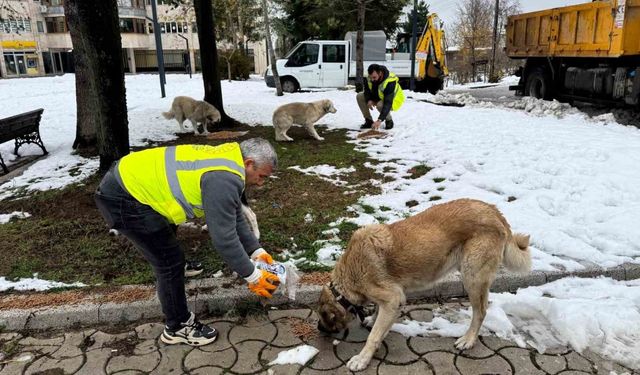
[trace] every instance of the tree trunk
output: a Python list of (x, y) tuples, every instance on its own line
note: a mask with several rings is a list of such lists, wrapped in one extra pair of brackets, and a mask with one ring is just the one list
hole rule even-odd
[(222, 117), (221, 122), (221, 127), (232, 127), (236, 125), (235, 120), (228, 116), (224, 110), (222, 93), (218, 70), (218, 59), (215, 28), (215, 19), (213, 13), (212, 0), (194, 0), (194, 8), (196, 16), (197, 30), (200, 47), (201, 64), (205, 95), (204, 100), (218, 109)]
[(123, 61), (117, 4), (115, 0), (107, 0), (96, 2), (89, 2), (82, 0), (67, 0), (64, 7), (74, 51), (76, 83), (77, 129), (74, 147), (81, 153), (95, 155), (96, 151), (100, 158), (100, 171), (106, 171), (114, 161), (129, 153), (128, 125)]
[(242, 7), (245, 5), (241, 2), (239, 2), (237, 8), (236, 7), (237, 12), (238, 32), (241, 40), (240, 41), (240, 48), (242, 52), (246, 54), (246, 47), (244, 30), (242, 12)]
[(363, 54), (364, 34), (365, 24), (366, 2), (365, 0), (358, 0), (358, 7), (357, 18), (358, 28), (356, 40), (356, 92), (360, 92), (364, 90), (364, 77)]
[(267, 0), (262, 0), (263, 15), (264, 19), (265, 26), (265, 30), (267, 42), (267, 46), (269, 54), (269, 58), (271, 61), (272, 76), (273, 75), (276, 88), (276, 96), (283, 96), (282, 86), (277, 70), (275, 52), (274, 50), (270, 32), (270, 25), (269, 21), (268, 12)]

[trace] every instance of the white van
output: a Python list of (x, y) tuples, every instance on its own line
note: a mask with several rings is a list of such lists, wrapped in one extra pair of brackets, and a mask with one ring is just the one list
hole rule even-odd
[[(343, 40), (311, 40), (298, 43), (284, 58), (276, 61), (277, 70), (281, 80), (283, 91), (288, 92), (294, 92), (302, 88), (338, 88), (346, 86), (350, 81), (354, 81), (356, 74), (355, 32), (348, 32)], [(373, 63), (384, 65), (401, 79), (401, 83), (408, 81), (411, 71), (411, 63), (408, 53), (386, 53), (386, 36), (383, 31), (366, 31), (364, 41), (364, 76), (367, 77), (367, 67)], [(269, 65), (264, 77), (268, 87), (275, 87), (275, 82)], [(419, 64), (416, 60), (416, 72)]]

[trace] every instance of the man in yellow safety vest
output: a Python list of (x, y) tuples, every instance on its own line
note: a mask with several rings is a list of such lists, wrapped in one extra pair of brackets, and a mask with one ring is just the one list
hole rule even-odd
[(200, 323), (188, 309), (184, 285), (185, 269), (184, 253), (176, 238), (175, 226), (195, 217), (204, 217), (214, 246), (228, 266), (245, 279), (250, 290), (260, 296), (271, 297), (279, 278), (270, 273), (256, 268), (250, 259), (272, 263), (273, 259), (261, 246), (245, 221), (242, 211), (241, 196), (246, 186), (261, 185), (277, 167), (277, 155), (270, 143), (262, 138), (252, 138), (239, 143), (228, 143), (217, 146), (201, 145), (185, 145), (153, 148), (129, 154), (118, 161), (104, 177), (95, 194), (96, 204), (109, 225), (125, 236), (137, 246), (155, 271), (158, 296), (167, 322), (160, 339), (167, 344), (184, 343), (195, 346), (204, 345), (215, 341), (218, 333), (214, 328)]
[[(382, 122), (385, 122), (385, 129), (392, 129), (394, 125), (390, 112), (398, 110), (404, 102), (405, 98), (403, 91), (400, 85), (398, 77), (384, 66), (376, 64), (372, 64), (367, 68), (368, 75), (366, 83), (364, 86), (364, 91), (356, 95), (357, 103), (365, 119), (365, 123), (360, 127), (363, 129), (371, 128), (376, 129), (380, 128)], [(377, 121), (373, 121), (371, 111), (375, 105), (378, 110), (379, 114)]]

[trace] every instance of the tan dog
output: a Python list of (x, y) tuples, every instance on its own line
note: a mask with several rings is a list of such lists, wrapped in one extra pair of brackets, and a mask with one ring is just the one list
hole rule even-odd
[(294, 141), (286, 133), (293, 124), (304, 126), (310, 135), (317, 140), (325, 140), (317, 134), (313, 124), (328, 113), (335, 113), (337, 111), (330, 100), (326, 99), (309, 103), (290, 103), (281, 106), (274, 111), (272, 119), (275, 131), (275, 137), (276, 141)]
[(508, 223), (495, 206), (477, 200), (461, 199), (434, 206), (416, 216), (388, 225), (370, 225), (357, 230), (350, 239), (347, 249), (336, 264), (332, 274), (332, 284), (323, 288), (318, 305), (318, 328), (323, 331), (335, 333), (343, 330), (353, 317), (354, 308), (373, 301), (377, 306), (377, 317), (363, 350), (349, 360), (347, 367), (352, 371), (360, 371), (367, 367), (371, 359), (399, 314), (401, 305), (406, 302), (406, 293), (428, 289), (439, 279), (455, 269), (461, 271), (464, 287), (469, 295), (473, 313), (472, 322), (467, 332), (454, 343), (460, 351), (474, 346), (488, 307), (488, 292), (500, 264), (513, 271), (526, 272), (530, 270), (531, 260), (528, 248), (529, 236), (512, 233)]
[(185, 131), (184, 121), (188, 119), (192, 124), (194, 130), (194, 134), (198, 135), (198, 124), (203, 124), (203, 134), (208, 134), (208, 126), (220, 121), (221, 119), (221, 114), (214, 106), (207, 102), (197, 100), (184, 96), (176, 96), (173, 101), (169, 112), (162, 112), (163, 116), (167, 119), (176, 119), (179, 124), (182, 131)]

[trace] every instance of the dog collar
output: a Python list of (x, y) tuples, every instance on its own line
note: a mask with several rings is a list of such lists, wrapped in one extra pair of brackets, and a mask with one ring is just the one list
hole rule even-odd
[(354, 304), (341, 294), (336, 289), (332, 282), (329, 284), (329, 288), (336, 300), (346, 311), (355, 315), (359, 318), (361, 322), (364, 322), (365, 316), (364, 309), (362, 306)]

